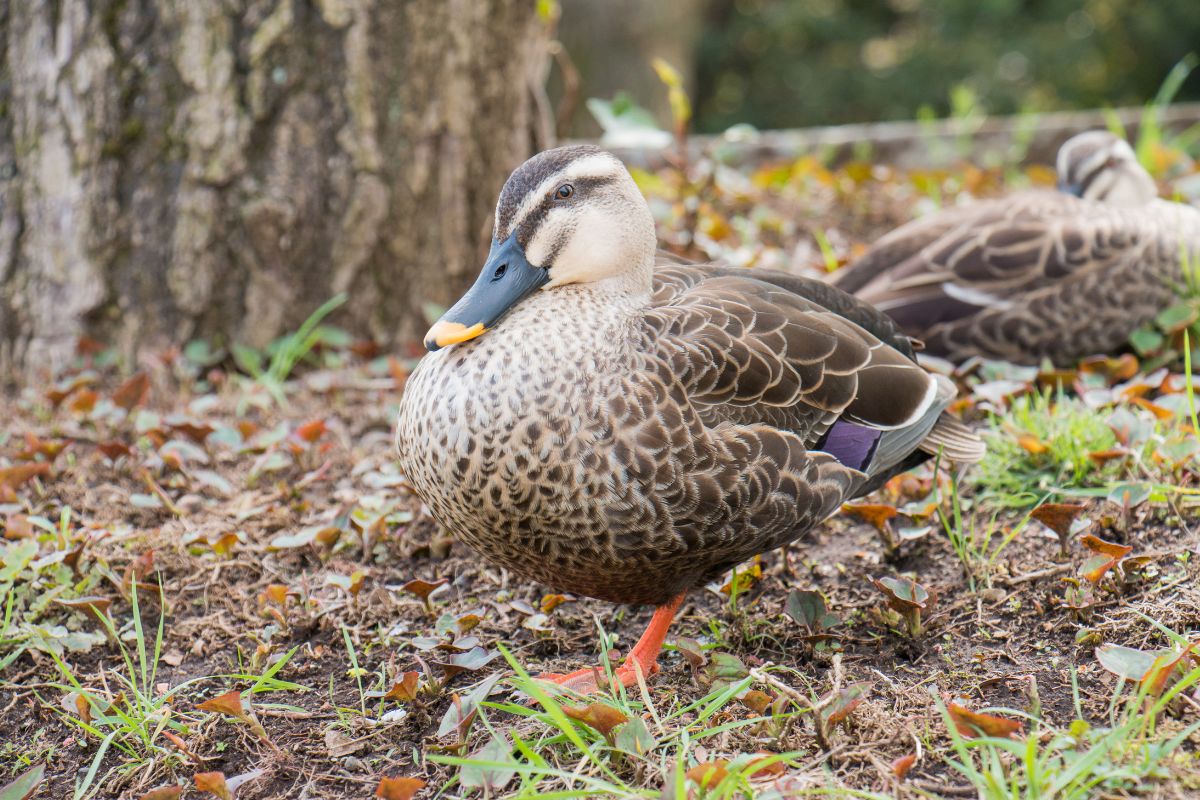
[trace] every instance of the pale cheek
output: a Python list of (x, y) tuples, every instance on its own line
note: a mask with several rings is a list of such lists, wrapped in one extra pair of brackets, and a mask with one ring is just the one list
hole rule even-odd
[(551, 274), (552, 284), (559, 285), (595, 281), (614, 275), (630, 267), (630, 259), (623, 232), (612, 225), (611, 220), (596, 214), (592, 220), (584, 220), (577, 226), (556, 258)]

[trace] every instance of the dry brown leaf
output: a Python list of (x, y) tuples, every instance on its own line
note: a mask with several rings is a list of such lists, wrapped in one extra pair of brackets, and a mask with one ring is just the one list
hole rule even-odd
[(197, 705), (196, 708), (202, 711), (220, 713), (239, 718), (246, 717), (243, 707), (241, 693), (235, 689), (212, 698)]
[(1164, 421), (1168, 421), (1175, 418), (1175, 413), (1168, 409), (1152, 402), (1142, 397), (1134, 397), (1131, 402), (1136, 405), (1150, 412), (1159, 420)]
[(1017, 436), (1017, 442), (1020, 447), (1033, 455), (1039, 455), (1048, 451), (1049, 447), (1038, 438), (1028, 434), (1022, 434)]
[(1063, 503), (1046, 503), (1031, 511), (1032, 517), (1052, 530), (1063, 540), (1070, 535), (1071, 526), (1085, 508), (1083, 504)]
[(899, 514), (898, 510), (893, 506), (881, 504), (847, 504), (842, 506), (842, 511), (870, 524), (881, 532), (887, 532), (887, 522)]
[(895, 759), (891, 764), (892, 773), (900, 780), (904, 780), (914, 764), (916, 760), (916, 754), (909, 754)]
[(547, 594), (542, 599), (540, 603), (540, 609), (543, 613), (548, 614), (563, 603), (568, 602), (570, 598), (566, 595), (562, 594)]
[(310, 444), (314, 443), (324, 435), (328, 429), (324, 419), (319, 418), (308, 422), (301, 425), (296, 429), (295, 434), (300, 440)]
[(687, 770), (685, 777), (695, 783), (703, 789), (708, 789), (718, 786), (727, 775), (728, 759), (716, 759), (699, 763)]
[(36, 477), (48, 477), (52, 474), (50, 464), (43, 462), (20, 464), (5, 468), (0, 468), (0, 487), (15, 489)]
[(222, 800), (233, 800), (233, 796), (226, 782), (225, 776), (219, 771), (196, 773), (193, 777), (194, 784), (199, 791), (214, 795)]
[(569, 717), (585, 724), (599, 732), (602, 736), (611, 741), (612, 730), (617, 726), (628, 721), (628, 717), (618, 710), (600, 703), (592, 703), (584, 707), (576, 707), (564, 706), (563, 711)]
[(764, 714), (773, 701), (772, 697), (764, 692), (752, 689), (747, 691), (737, 699), (742, 705), (760, 715)]
[(97, 449), (110, 461), (116, 461), (118, 457), (129, 456), (132, 452), (132, 448), (128, 445), (119, 441), (114, 440), (97, 443)]
[(142, 795), (138, 800), (178, 800), (182, 795), (185, 787), (181, 785), (170, 785), (156, 788)]
[(386, 694), (386, 698), (400, 702), (410, 702), (416, 699), (419, 689), (420, 672), (408, 671), (403, 673)]
[(285, 606), (288, 594), (288, 586), (281, 584), (269, 584), (260, 595), (260, 602), (265, 603), (272, 603), (278, 606)]
[(1106, 573), (1132, 552), (1133, 547), (1105, 541), (1091, 534), (1086, 534), (1080, 538), (1080, 542), (1098, 556), (1085, 563), (1083, 575), (1090, 583), (1097, 584), (1102, 580)]
[(71, 411), (83, 415), (90, 414), (94, 409), (99, 397), (98, 393), (89, 389), (84, 389), (75, 394), (68, 406)]
[(1087, 453), (1088, 458), (1100, 465), (1116, 460), (1124, 458), (1129, 455), (1129, 451), (1122, 447), (1115, 447), (1109, 449)]
[(981, 735), (997, 738), (1011, 738), (1015, 735), (1021, 733), (1023, 728), (1022, 724), (1018, 721), (987, 714), (977, 713), (951, 702), (948, 707), (950, 718), (958, 732), (966, 738), (975, 738)]
[(384, 800), (411, 800), (419, 790), (426, 785), (425, 781), (416, 778), (404, 777), (388, 777), (384, 776), (380, 781), (375, 792), (375, 797)]
[(149, 379), (147, 374), (143, 372), (138, 372), (122, 383), (114, 393), (112, 398), (114, 404), (128, 412), (141, 405), (146, 401), (149, 390)]

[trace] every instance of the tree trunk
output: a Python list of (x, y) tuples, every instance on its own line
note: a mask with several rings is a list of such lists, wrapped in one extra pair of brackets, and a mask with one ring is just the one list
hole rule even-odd
[(0, 370), (11, 375), (57, 365), (72, 356), (81, 336), (117, 345), (125, 356), (197, 337), (261, 346), (292, 328), (337, 292), (350, 296), (336, 323), (388, 343), (414, 338), (424, 330), (423, 303), (446, 304), (468, 282), (486, 254), (495, 198), (507, 174), (544, 141), (535, 110), (544, 77), (548, 23), (537, 15), (535, 0), (5, 0), (0, 21)]

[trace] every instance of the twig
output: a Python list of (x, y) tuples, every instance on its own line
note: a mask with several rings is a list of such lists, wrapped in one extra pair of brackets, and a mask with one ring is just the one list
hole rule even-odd
[(1074, 565), (1070, 563), (1066, 563), (1028, 573), (1012, 578), (1003, 579), (1003, 583), (1008, 586), (1013, 586), (1070, 571)]
[(167, 509), (174, 515), (178, 517), (184, 516), (183, 512), (174, 502), (162, 487), (153, 479), (148, 470), (143, 469), (141, 472), (141, 477), (152, 493), (159, 498)]

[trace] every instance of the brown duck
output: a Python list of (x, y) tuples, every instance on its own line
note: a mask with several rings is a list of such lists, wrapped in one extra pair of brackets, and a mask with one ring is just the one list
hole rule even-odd
[[(551, 588), (618, 602), (658, 606), (652, 622), (615, 676), (626, 685), (655, 672), (657, 654), (684, 593), (754, 555), (791, 542), (838, 510), (840, 505), (940, 449), (951, 459), (973, 461), (983, 453), (979, 439), (942, 412), (955, 394), (951, 384), (917, 367), (908, 341), (885, 316), (826, 284), (771, 272), (679, 265), (655, 269), (655, 230), (650, 210), (620, 160), (594, 147), (573, 145), (536, 155), (510, 176), (499, 198), (491, 252), (476, 283), (427, 334), (428, 353), (408, 381), (400, 408), (397, 436), (401, 468), (436, 520), (494, 563)], [(585, 692), (596, 688), (593, 668), (547, 678)]]
[(1155, 183), (1140, 165), (1128, 143), (1109, 132), (1091, 131), (1072, 137), (1058, 151), (1059, 190), (1033, 190), (936, 213), (903, 226), (879, 240), (861, 259), (834, 277), (834, 284), (890, 315), (905, 332), (923, 341), (927, 352), (958, 362), (974, 356), (1034, 365), (1045, 359), (1065, 367), (1085, 356), (1117, 352), (1127, 344), (1130, 334), (1174, 302), (1183, 283), (1182, 258), (1195, 265), (1200, 251), (1200, 209), (1157, 199)]

